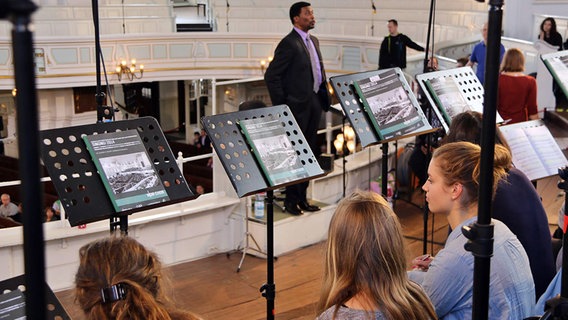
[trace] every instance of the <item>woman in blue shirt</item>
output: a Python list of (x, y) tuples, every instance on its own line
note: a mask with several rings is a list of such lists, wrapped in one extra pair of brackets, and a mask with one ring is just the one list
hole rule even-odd
[[(472, 319), (472, 303), (474, 256), (463, 248), (468, 240), (461, 232), (461, 227), (477, 221), (478, 201), (480, 146), (467, 142), (447, 143), (436, 150), (428, 168), (428, 180), (423, 186), (431, 212), (445, 214), (452, 229), (445, 246), (434, 259), (423, 261), (419, 264), (420, 269), (409, 272), (410, 279), (419, 283), (430, 298), (440, 319)], [(517, 320), (531, 316), (535, 300), (534, 285), (528, 258), (521, 244), (514, 234), (499, 220), (492, 220), (494, 231), (493, 257), (491, 263), (489, 302), (489, 319), (504, 319)], [(494, 190), (497, 183), (506, 176), (507, 170), (511, 165), (511, 155), (505, 147), (496, 144), (494, 164)]]

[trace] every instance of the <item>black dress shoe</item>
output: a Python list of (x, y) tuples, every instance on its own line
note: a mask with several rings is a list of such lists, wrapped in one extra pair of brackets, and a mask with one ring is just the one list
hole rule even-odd
[(303, 210), (312, 212), (321, 210), (320, 209), (320, 207), (314, 205), (310, 205), (307, 201), (300, 201), (298, 204), (299, 208)]
[(303, 213), (298, 206), (298, 205), (286, 202), (284, 204), (285, 211), (292, 215), (294, 215), (298, 216), (303, 214)]

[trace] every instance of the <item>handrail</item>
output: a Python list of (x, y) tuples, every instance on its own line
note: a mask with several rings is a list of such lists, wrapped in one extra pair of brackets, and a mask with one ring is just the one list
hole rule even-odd
[[(181, 170), (183, 170), (183, 166), (182, 165), (183, 163), (195, 161), (212, 157), (214, 155), (213, 153), (209, 153), (201, 155), (193, 156), (185, 158), (183, 158), (182, 153), (183, 152), (178, 152), (178, 157), (176, 158), (176, 162), (177, 162)], [(21, 184), (21, 180), (13, 180), (9, 181), (4, 181), (0, 182), (0, 188), (3, 187), (16, 186)], [(48, 177), (43, 177), (39, 180), (42, 182), (47, 182), (52, 181), (51, 177), (47, 176)]]

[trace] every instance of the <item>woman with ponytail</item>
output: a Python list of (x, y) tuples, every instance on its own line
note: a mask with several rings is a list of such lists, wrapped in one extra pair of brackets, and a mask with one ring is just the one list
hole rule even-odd
[[(462, 233), (462, 228), (477, 221), (481, 147), (469, 142), (456, 142), (445, 144), (434, 151), (428, 170), (428, 179), (423, 188), (431, 212), (445, 214), (452, 229), (444, 247), (434, 259), (415, 261), (418, 268), (408, 273), (409, 277), (420, 284), (431, 300), (440, 319), (472, 319), (473, 276), (474, 258), (471, 252), (467, 252), (464, 247), (468, 240)], [(535, 301), (534, 285), (528, 258), (521, 244), (514, 234), (500, 221), (492, 220), (494, 227), (493, 258), (491, 259), (489, 301), (489, 319), (522, 319), (531, 316)], [(500, 180), (506, 177), (507, 171), (511, 166), (511, 153), (504, 147), (496, 144), (494, 156), (493, 179), (493, 191)]]
[(406, 271), (407, 267), (403, 237), (398, 219), (385, 199), (375, 193), (358, 191), (340, 202), (331, 221), (329, 228), (322, 289), (318, 308), (319, 320), (344, 319), (385, 319), (404, 320), (408, 319), (421, 320), (435, 319), (436, 315), (429, 299), (417, 284), (409, 281)]
[(128, 320), (192, 320), (200, 318), (189, 312), (178, 310), (167, 297), (164, 286), (166, 280), (162, 272), (162, 266), (156, 255), (132, 238), (113, 236), (93, 242), (84, 246), (80, 250), (80, 265), (75, 277), (76, 291), (76, 299), (89, 320), (121, 319)]

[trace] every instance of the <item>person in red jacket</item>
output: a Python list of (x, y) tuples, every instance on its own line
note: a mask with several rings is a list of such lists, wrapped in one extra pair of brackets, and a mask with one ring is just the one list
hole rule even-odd
[(509, 124), (538, 119), (537, 96), (537, 84), (534, 78), (523, 74), (525, 61), (523, 53), (519, 49), (513, 48), (506, 51), (500, 69), (501, 73), (499, 77), (498, 100), (497, 110), (503, 119)]

